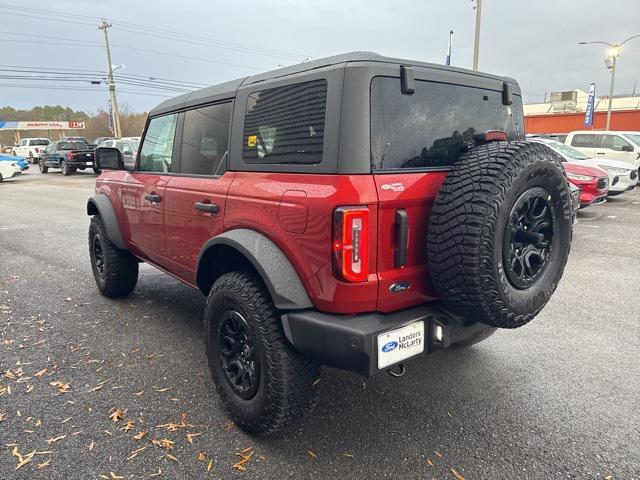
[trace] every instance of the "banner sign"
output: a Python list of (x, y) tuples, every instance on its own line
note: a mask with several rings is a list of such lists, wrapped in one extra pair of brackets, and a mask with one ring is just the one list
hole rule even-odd
[(0, 120), (0, 130), (58, 130), (81, 129), (85, 129), (85, 121), (27, 121), (9, 122)]
[(113, 120), (113, 115), (112, 102), (110, 98), (108, 101), (109, 112), (108, 123), (109, 129), (111, 133), (114, 133), (114, 129), (113, 126), (114, 125)]
[(585, 113), (584, 126), (592, 126), (593, 124), (594, 115), (595, 93), (595, 83), (591, 83), (589, 90), (588, 98)]

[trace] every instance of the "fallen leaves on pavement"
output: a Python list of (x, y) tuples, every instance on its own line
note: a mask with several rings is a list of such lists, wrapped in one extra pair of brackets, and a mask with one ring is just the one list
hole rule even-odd
[(457, 480), (465, 480), (463, 476), (456, 470), (454, 468), (450, 468), (451, 472), (455, 478)]

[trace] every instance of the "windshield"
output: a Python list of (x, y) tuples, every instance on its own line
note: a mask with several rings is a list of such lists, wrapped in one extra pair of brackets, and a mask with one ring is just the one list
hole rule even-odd
[(63, 142), (59, 142), (58, 145), (58, 150), (85, 150), (87, 149), (87, 145), (83, 142), (76, 141), (70, 142), (65, 142), (67, 141)]
[(625, 134), (623, 135), (637, 146), (640, 146), (640, 134)]
[(371, 161), (373, 170), (443, 167), (450, 167), (470, 147), (475, 145), (474, 135), (493, 130), (499, 130), (505, 132), (509, 140), (524, 140), (522, 103), (520, 95), (513, 95), (513, 105), (503, 105), (501, 91), (435, 82), (415, 81), (415, 93), (410, 95), (402, 94), (400, 79), (387, 77), (375, 77), (371, 84)]
[(586, 160), (590, 159), (590, 158), (574, 148), (564, 144), (558, 143), (547, 143), (548, 146), (560, 153), (572, 159), (577, 160)]

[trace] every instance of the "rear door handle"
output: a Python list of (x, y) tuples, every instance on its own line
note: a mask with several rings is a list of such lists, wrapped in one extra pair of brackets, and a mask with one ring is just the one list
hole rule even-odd
[(607, 153), (603, 152), (596, 152), (597, 155), (604, 155)]
[(399, 268), (405, 265), (407, 260), (408, 240), (408, 213), (403, 209), (398, 209), (395, 213), (395, 223), (397, 247), (394, 251), (394, 267)]
[(207, 212), (212, 213), (218, 213), (219, 209), (219, 207), (217, 204), (201, 202), (196, 202), (194, 205), (195, 209), (199, 211)]
[(145, 199), (153, 203), (157, 203), (161, 201), (161, 196), (156, 194), (146, 194), (145, 197)]

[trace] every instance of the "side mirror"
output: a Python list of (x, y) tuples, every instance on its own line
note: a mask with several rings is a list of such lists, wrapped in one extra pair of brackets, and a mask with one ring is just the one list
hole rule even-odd
[(633, 152), (634, 150), (633, 146), (629, 145), (622, 145), (621, 150), (621, 151), (626, 152)]
[(108, 147), (100, 147), (95, 150), (95, 162), (98, 169), (105, 170), (124, 170), (124, 160), (122, 152), (116, 148)]

